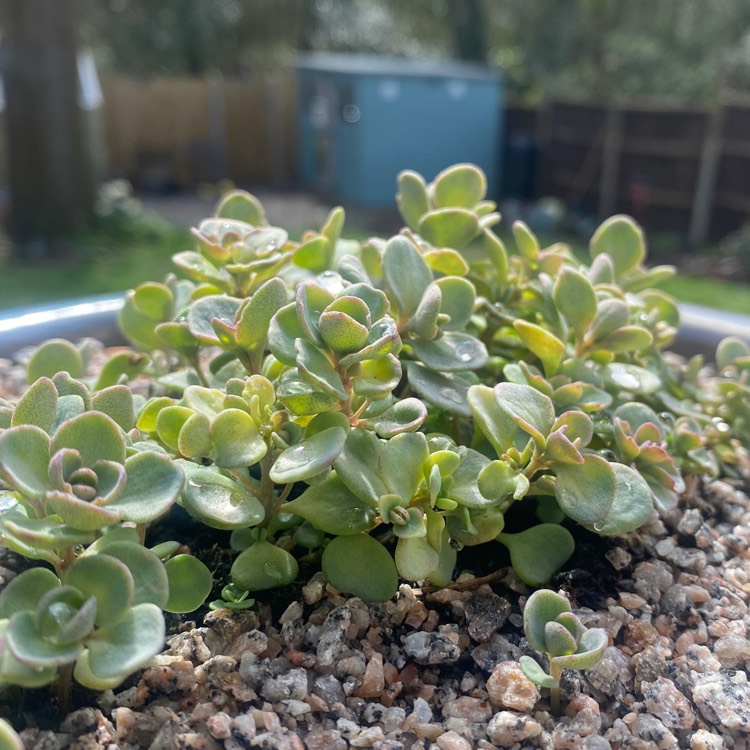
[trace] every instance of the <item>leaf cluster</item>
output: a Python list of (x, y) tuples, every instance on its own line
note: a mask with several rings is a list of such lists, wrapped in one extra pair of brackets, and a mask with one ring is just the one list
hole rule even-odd
[[(590, 264), (580, 262), (563, 243), (544, 247), (524, 223), (513, 225), (514, 248), (509, 249), (494, 229), (499, 220), (480, 169), (466, 164), (448, 168), (429, 183), (412, 171), (399, 175), (397, 203), (407, 225), (397, 236), (360, 243), (342, 239), (344, 209), (333, 209), (321, 228), (293, 242), (284, 230), (267, 224), (262, 205), (250, 194), (234, 190), (194, 232), (196, 247), (175, 255), (179, 277), (143, 284), (128, 295), (120, 317), (121, 328), (136, 350), (119, 351), (86, 383), (86, 348), (55, 340), (39, 348), (29, 364), (30, 389), (17, 404), (0, 403), (0, 470), (11, 509), (0, 517), (4, 543), (23, 554), (51, 564), (63, 589), (70, 570), (91, 554), (106, 556), (105, 540), (133, 532), (142, 548), (146, 526), (177, 502), (200, 523), (231, 532), (231, 547), (238, 553), (216, 607), (243, 608), (252, 592), (288, 584), (298, 575), (300, 560), (318, 561), (331, 585), (374, 602), (389, 598), (402, 578), (448, 585), (461, 547), (497, 542), (506, 547), (518, 576), (531, 586), (544, 585), (573, 552), (572, 523), (604, 535), (628, 534), (676, 504), (688, 475), (738, 472), (740, 443), (750, 438), (750, 349), (738, 339), (724, 341), (717, 354), (718, 374), (696, 359), (685, 364), (662, 352), (676, 334), (680, 319), (675, 301), (652, 287), (673, 272), (668, 267), (646, 269), (644, 235), (634, 220), (620, 215), (603, 222), (590, 241)], [(167, 601), (142, 600), (158, 608), (197, 606), (209, 592), (210, 577), (200, 563), (170, 547), (152, 552), (174, 568)], [(541, 522), (512, 533), (505, 529), (506, 513), (520, 502)], [(36, 602), (24, 617), (39, 630), (44, 617)], [(132, 573), (136, 592), (143, 576)], [(86, 589), (74, 601), (89, 601)]]

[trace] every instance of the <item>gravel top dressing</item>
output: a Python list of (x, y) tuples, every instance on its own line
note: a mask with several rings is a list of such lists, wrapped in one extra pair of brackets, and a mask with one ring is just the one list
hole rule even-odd
[(20, 734), (28, 748), (208, 748), (342, 749), (350, 747), (468, 749), (473, 748), (640, 748), (711, 750), (745, 747), (750, 733), (750, 690), (745, 663), (750, 659), (747, 592), (750, 587), (750, 499), (742, 490), (719, 480), (704, 486), (693, 485), (675, 512), (626, 538), (609, 541), (600, 572), (580, 554), (572, 561), (581, 565), (555, 578), (586, 626), (606, 628), (611, 643), (598, 667), (584, 672), (565, 672), (562, 683), (563, 716), (550, 715), (548, 692), (529, 682), (517, 663), (522, 654), (536, 655), (523, 637), (522, 608), (530, 591), (507, 567), (482, 577), (463, 572), (452, 586), (439, 591), (402, 585), (395, 600), (374, 606), (338, 594), (317, 573), (280, 615), (273, 616), (271, 605), (260, 605), (257, 612), (211, 611), (201, 623), (186, 620), (174, 626), (166, 651), (119, 688), (99, 694), (78, 690), (73, 697), (80, 704), (55, 727), (33, 725), (50, 708), (48, 691), (29, 691), (20, 714), (29, 727)]

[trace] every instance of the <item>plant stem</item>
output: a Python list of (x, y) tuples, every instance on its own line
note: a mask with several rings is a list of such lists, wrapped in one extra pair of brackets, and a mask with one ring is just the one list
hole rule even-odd
[(265, 517), (259, 528), (264, 528), (268, 526), (275, 512), (275, 508), (273, 500), (274, 490), (274, 483), (270, 477), (270, 472), (273, 461), (272, 455), (269, 451), (263, 458), (260, 463), (261, 475), (260, 487), (257, 496), (264, 508), (265, 512)]
[(57, 681), (57, 691), (58, 711), (60, 716), (64, 716), (69, 713), (70, 705), (71, 689), (73, 670), (73, 663), (62, 665), (59, 669)]
[(560, 712), (560, 680), (563, 670), (550, 659), (550, 676), (557, 681), (557, 685), (550, 689), (551, 713), (556, 716), (559, 716)]
[(198, 378), (202, 386), (206, 387), (210, 387), (209, 383), (201, 365), (199, 356), (190, 359), (190, 363), (195, 371)]

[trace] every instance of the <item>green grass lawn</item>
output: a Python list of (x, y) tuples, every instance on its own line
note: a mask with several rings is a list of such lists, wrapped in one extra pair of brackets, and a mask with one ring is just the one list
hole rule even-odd
[(681, 301), (719, 309), (735, 313), (750, 314), (750, 286), (743, 284), (679, 275), (662, 284), (660, 288)]
[[(123, 292), (146, 280), (161, 280), (169, 272), (175, 270), (170, 259), (174, 253), (195, 247), (189, 231), (153, 215), (144, 214), (135, 218), (103, 221), (95, 228), (75, 239), (76, 259), (64, 262), (49, 261), (30, 263), (9, 259), (0, 260), (0, 309), (46, 303), (99, 294)], [(750, 286), (734, 283), (679, 275), (662, 285), (662, 289), (682, 301), (750, 315)], [(345, 237), (363, 240), (372, 233), (348, 225), (343, 233)], [(588, 260), (586, 250), (574, 247), (584, 260)], [(508, 237), (508, 246), (513, 247), (513, 240)]]
[(125, 224), (121, 222), (104, 222), (74, 240), (75, 258), (71, 260), (26, 262), (10, 259), (0, 260), (0, 309), (39, 304), (80, 297), (125, 291), (146, 280), (160, 280), (173, 269), (170, 256), (182, 250), (192, 249), (194, 244), (187, 229), (175, 226), (157, 217), (146, 216)]

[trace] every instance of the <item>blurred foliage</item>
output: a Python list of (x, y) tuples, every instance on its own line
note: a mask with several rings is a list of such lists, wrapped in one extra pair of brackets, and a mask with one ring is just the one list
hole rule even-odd
[(194, 0), (79, 0), (83, 38), (96, 51), (102, 70), (138, 75), (156, 74), (195, 75), (217, 72), (226, 75), (240, 75), (271, 69), (291, 61), (296, 50), (375, 52), (392, 55), (482, 60), (504, 68), (512, 94), (532, 101), (547, 95), (613, 98), (656, 96), (692, 103), (711, 101), (721, 88), (747, 88), (750, 84), (750, 5), (744, 0), (664, 0), (631, 0), (625, 4), (616, 0), (506, 0), (501, 3), (488, 0), (316, 0), (217, 0), (209, 4)]

